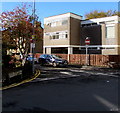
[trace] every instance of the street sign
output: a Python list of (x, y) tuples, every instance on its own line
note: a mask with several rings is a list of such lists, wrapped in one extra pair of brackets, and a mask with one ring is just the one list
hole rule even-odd
[(31, 36), (30, 39), (30, 43), (33, 43), (33, 40)]
[(88, 45), (90, 44), (90, 39), (88, 38), (85, 39), (85, 44)]
[(35, 48), (35, 43), (32, 43), (32, 48)]
[(31, 48), (35, 48), (35, 43), (31, 43)]
[(90, 44), (90, 40), (88, 36), (85, 40), (86, 48), (86, 66), (89, 65), (88, 62), (88, 45)]

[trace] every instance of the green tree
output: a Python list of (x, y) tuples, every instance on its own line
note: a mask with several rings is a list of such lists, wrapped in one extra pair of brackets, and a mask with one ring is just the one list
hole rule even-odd
[(114, 10), (102, 11), (95, 10), (90, 12), (86, 14), (85, 13), (85, 18), (88, 19), (98, 18), (105, 17), (113, 16), (117, 15), (120, 16), (120, 12), (119, 12), (115, 10), (113, 11)]

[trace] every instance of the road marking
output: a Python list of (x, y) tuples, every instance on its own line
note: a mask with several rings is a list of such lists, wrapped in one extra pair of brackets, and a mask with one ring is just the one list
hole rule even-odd
[(92, 72), (84, 70), (74, 70), (70, 69), (70, 71), (75, 72), (81, 72), (93, 75), (102, 75), (107, 76), (116, 77), (116, 78), (120, 77), (120, 76), (114, 75), (114, 73), (106, 73), (96, 72)]
[(61, 74), (72, 75), (72, 73), (70, 72), (60, 72)]
[(117, 111), (118, 111), (118, 107), (107, 100), (97, 95), (94, 95), (94, 96), (99, 102), (103, 104), (107, 107), (112, 111), (112, 110)]

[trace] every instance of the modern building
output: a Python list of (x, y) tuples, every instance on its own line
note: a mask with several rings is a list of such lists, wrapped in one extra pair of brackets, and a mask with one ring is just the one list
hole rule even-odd
[(58, 15), (45, 18), (44, 21), (44, 34), (43, 49), (43, 53), (51, 54), (52, 53), (74, 54), (84, 54), (85, 52), (86, 44), (85, 46), (85, 41), (86, 37), (89, 37), (90, 41), (90, 45), (88, 45), (89, 53), (90, 54), (99, 54), (116, 55), (120, 54), (120, 17), (116, 16), (106, 17), (102, 18), (98, 18), (87, 20), (82, 20), (82, 16), (72, 13), (67, 13), (59, 15)]
[[(81, 44), (79, 45), (83, 45), (85, 37), (87, 36), (90, 37), (91, 44), (90, 45), (93, 49), (96, 45), (97, 48), (101, 50), (101, 54), (106, 55), (117, 55), (119, 54), (120, 56), (120, 17), (116, 16), (113, 16), (109, 17), (98, 18), (87, 20), (83, 20), (81, 23), (82, 27), (82, 31)], [(92, 52), (93, 54), (93, 51)]]
[(73, 47), (74, 45), (79, 47), (80, 45), (80, 30), (81, 32), (80, 27), (81, 26), (80, 23), (82, 22), (80, 22), (82, 18), (83, 17), (72, 13), (65, 13), (67, 14), (63, 14), (49, 17), (44, 19), (44, 42), (43, 46), (44, 48), (44, 53), (49, 53), (47, 54), (56, 53), (65, 53), (72, 54), (73, 52)]

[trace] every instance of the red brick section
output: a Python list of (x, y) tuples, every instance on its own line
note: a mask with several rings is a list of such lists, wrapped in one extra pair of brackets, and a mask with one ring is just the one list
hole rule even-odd
[[(100, 66), (107, 67), (108, 66), (110, 62), (115, 62), (119, 64), (120, 64), (120, 55), (104, 55), (90, 54), (89, 56), (88, 54), (89, 61), (89, 65), (96, 66)], [(72, 64), (76, 64), (85, 65), (86, 63), (86, 55), (84, 54), (70, 54), (69, 57), (69, 63)], [(67, 59), (68, 61), (68, 54), (54, 54), (61, 57), (64, 59)], [(40, 53), (36, 53), (35, 56), (36, 58), (40, 58), (38, 57), (42, 54)]]
[(35, 56), (37, 58), (39, 58), (42, 53), (36, 53)]
[(68, 59), (68, 55), (66, 54), (55, 54), (55, 55), (64, 59)]

